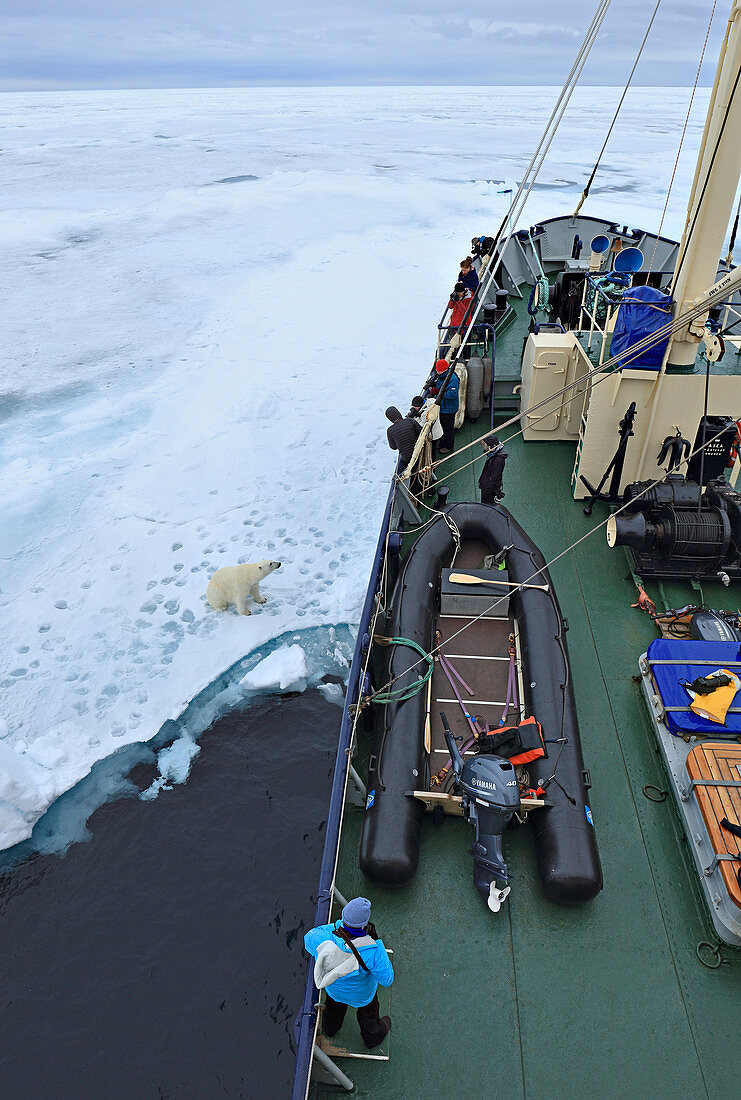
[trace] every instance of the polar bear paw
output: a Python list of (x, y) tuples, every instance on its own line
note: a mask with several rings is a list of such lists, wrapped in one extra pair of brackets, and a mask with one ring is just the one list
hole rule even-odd
[(261, 596), (258, 596), (254, 597), (255, 601), (259, 604), (265, 604), (267, 601), (267, 597)]

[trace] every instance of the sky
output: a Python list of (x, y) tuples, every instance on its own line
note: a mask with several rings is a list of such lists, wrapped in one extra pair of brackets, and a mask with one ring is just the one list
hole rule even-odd
[[(594, 0), (470, 0), (456, 7), (445, 0), (229, 0), (0, 0), (0, 90), (277, 85), (561, 85), (598, 3)], [(663, 0), (634, 82), (641, 85), (684, 86), (693, 84), (713, 0)], [(584, 85), (624, 84), (654, 7), (652, 0), (614, 0), (583, 76)], [(730, 0), (718, 1), (701, 84), (711, 83), (714, 62), (730, 8)]]

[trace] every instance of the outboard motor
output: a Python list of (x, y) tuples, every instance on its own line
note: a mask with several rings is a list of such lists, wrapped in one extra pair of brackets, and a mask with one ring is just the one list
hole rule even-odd
[(502, 836), (514, 813), (520, 809), (520, 790), (515, 768), (509, 760), (496, 755), (477, 755), (464, 760), (444, 713), (440, 712), (446, 741), (450, 753), (455, 780), (454, 788), (463, 795), (462, 807), (468, 822), (474, 825), (475, 837), (472, 851), (474, 858), (474, 883), (491, 910), (497, 912), (510, 891), (506, 864), (503, 857)]

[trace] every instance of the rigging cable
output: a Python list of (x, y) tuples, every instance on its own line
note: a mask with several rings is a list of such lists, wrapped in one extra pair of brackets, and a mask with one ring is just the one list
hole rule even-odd
[(739, 221), (739, 215), (741, 211), (741, 195), (740, 195), (729, 243), (729, 247), (725, 262), (726, 268), (730, 270), (733, 258), (733, 252), (735, 244)]
[(651, 274), (658, 244), (663, 226), (684, 140), (692, 109), (694, 98), (697, 88), (717, 2), (714, 0), (699, 61), (694, 84), (692, 91), (672, 173), (660, 222), (649, 267), (649, 274)]
[(686, 258), (702, 205), (706, 190), (712, 174), (713, 167), (738, 86), (741, 75), (741, 66), (738, 71), (726, 105), (721, 124), (703, 184), (702, 190), (695, 206), (694, 216), (689, 231), (686, 236), (685, 245), (674, 273), (672, 284), (673, 290), (677, 285), (682, 266)]
[[(525, 580), (512, 587), (505, 596), (500, 596), (486, 609), (472, 618), (451, 636), (445, 639), (445, 643), (451, 642), (477, 621), (485, 617), (501, 603), (521, 590), (523, 586), (538, 578), (542, 579), (542, 574), (568, 553), (572, 552), (583, 542), (607, 524), (610, 518), (619, 515), (627, 508), (631, 506), (663, 481), (666, 475), (662, 472), (660, 476), (649, 482), (646, 486), (617, 508), (611, 514), (569, 545), (539, 568)], [(678, 466), (688, 465), (691, 458), (703, 451), (722, 436), (728, 428), (724, 427), (687, 455)], [(421, 662), (417, 661), (379, 688), (378, 692), (385, 691), (393, 686), (396, 681), (416, 668)], [(424, 657), (434, 657), (441, 647), (436, 645)], [(377, 693), (376, 691), (363, 700), (364, 704), (370, 703)], [(552, 600), (555, 593), (549, 593)]]
[(657, 0), (656, 4), (629, 76), (603, 144), (591, 174), (572, 216), (573, 218), (577, 217), (582, 206), (589, 194), (591, 186), (608, 143), (632, 80), (662, 0)]
[[(624, 353), (610, 357), (600, 366), (595, 367), (580, 377), (562, 388), (516, 414), (499, 426), (498, 431), (508, 428), (545, 405), (550, 405), (558, 397), (562, 396), (599, 375), (603, 375), (592, 383), (592, 388), (615, 374), (608, 368), (631, 363), (641, 353), (685, 326), (695, 319), (708, 311), (715, 303), (705, 300), (672, 319), (659, 329), (630, 347), (628, 356)], [(436, 469), (446, 462), (474, 446), (489, 434), (488, 430), (480, 436), (443, 458), (436, 460), (432, 469)], [(524, 430), (524, 426), (507, 439), (514, 438)]]
[[(583, 68), (609, 8), (611, 0), (600, 0), (590, 25), (561, 91), (539, 143), (507, 212), (498, 230), (487, 267), (489, 271), (486, 283), (479, 286), (477, 303), (470, 320), (466, 323), (467, 311), (461, 324), (467, 324), (467, 331), (460, 333), (460, 343), (456, 349), (452, 349), (453, 361), (458, 359), (487, 296), (497, 269), (503, 261), (504, 253), (514, 233), (514, 227), (531, 192)], [(503, 235), (508, 224), (510, 229), (502, 246)]]

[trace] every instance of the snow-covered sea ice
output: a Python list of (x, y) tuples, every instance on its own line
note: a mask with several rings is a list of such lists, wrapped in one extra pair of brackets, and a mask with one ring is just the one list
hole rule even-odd
[[(472, 234), (493, 231), (532, 152), (555, 96), (550, 89), (278, 89), (4, 94), (1, 263), (4, 291), (4, 352), (0, 368), (0, 497), (2, 503), (0, 610), (4, 637), (0, 682), (0, 848), (25, 840), (47, 807), (104, 761), (114, 760), (98, 796), (119, 791), (124, 749), (172, 732), (189, 704), (249, 654), (266, 655), (275, 638), (290, 648), (312, 628), (357, 621), (393, 463), (385, 438), (383, 408), (410, 400), (429, 366), (437, 319)], [(654, 89), (633, 89), (588, 202), (593, 212), (656, 229), (688, 97)], [(526, 214), (528, 222), (573, 210), (619, 92), (578, 93)], [(269, 601), (248, 618), (211, 611), (203, 601), (209, 575), (218, 567), (268, 556), (284, 563), (263, 590)], [(677, 235), (707, 92), (699, 94), (663, 233)], [(161, 788), (187, 774), (200, 730), (190, 727), (190, 747), (159, 749)], [(306, 678), (281, 665), (275, 683), (322, 678), (310, 660)], [(658, 110), (665, 124), (657, 132), (650, 122)]]

